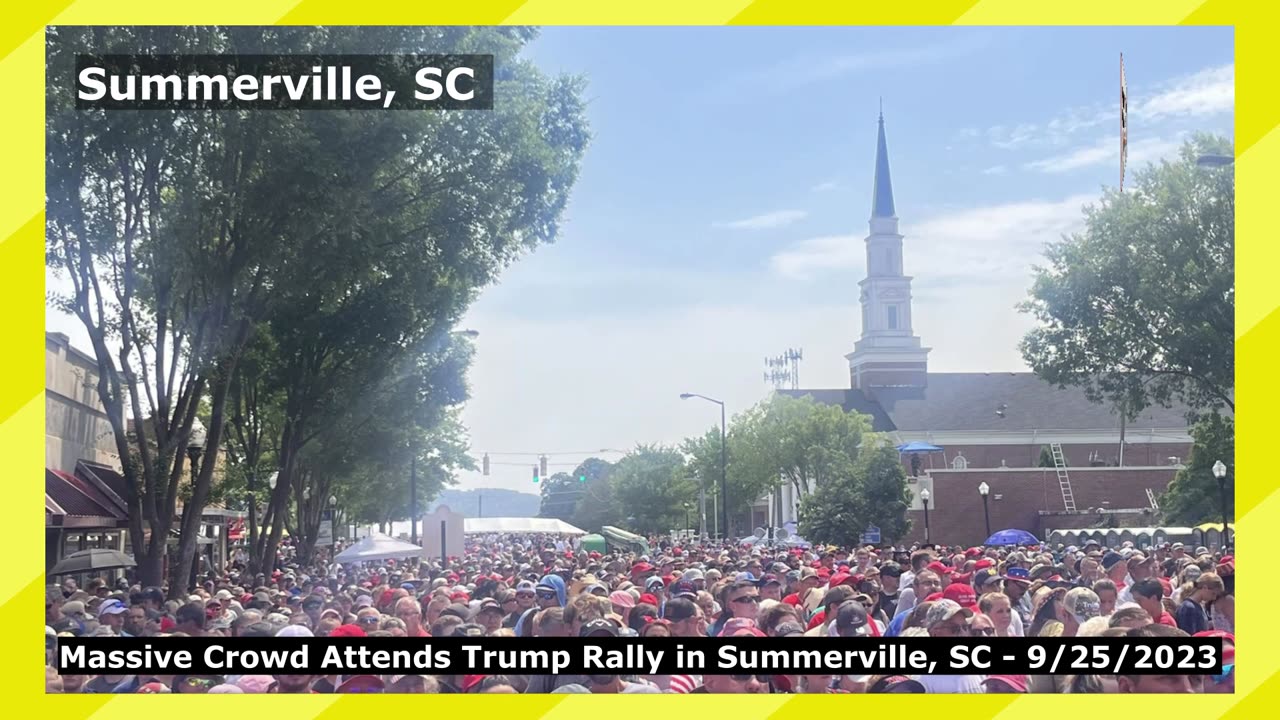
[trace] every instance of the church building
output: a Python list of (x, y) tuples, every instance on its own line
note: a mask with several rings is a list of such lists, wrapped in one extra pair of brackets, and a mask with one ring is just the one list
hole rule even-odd
[[(917, 464), (904, 455), (913, 496), (911, 541), (925, 539), (923, 491), (928, 489), (930, 540), (942, 543), (977, 543), (985, 539), (984, 502), (979, 486), (988, 488), (985, 502), (993, 530), (1018, 527), (1043, 536), (1048, 529), (1113, 524), (1151, 526), (1158, 499), (1192, 446), (1185, 407), (1153, 407), (1125, 424), (1110, 405), (1091, 402), (1079, 388), (1059, 389), (1029, 372), (930, 372), (928, 361), (930, 350), (913, 330), (912, 281), (903, 263), (903, 242), (894, 199), (884, 117), (879, 117), (869, 231), (865, 239), (866, 275), (860, 282), (861, 334), (848, 355), (849, 385), (845, 388), (784, 390), (785, 395), (803, 396), (871, 416), (874, 430), (888, 434), (895, 444), (920, 443), (941, 449), (917, 455)], [(762, 500), (753, 510), (753, 526), (784, 524), (796, 518), (799, 499), (787, 484), (778, 498)]]

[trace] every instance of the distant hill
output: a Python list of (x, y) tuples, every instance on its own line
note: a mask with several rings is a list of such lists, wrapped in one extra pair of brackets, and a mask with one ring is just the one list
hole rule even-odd
[(468, 490), (446, 489), (429, 506), (426, 512), (430, 512), (440, 505), (445, 505), (469, 518), (482, 517), (535, 517), (539, 514), (541, 500), (539, 495), (503, 489), (488, 489)]

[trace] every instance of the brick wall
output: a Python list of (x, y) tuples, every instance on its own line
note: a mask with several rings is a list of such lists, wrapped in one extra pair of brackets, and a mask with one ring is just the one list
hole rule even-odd
[[(963, 453), (970, 469), (989, 468), (1000, 468), (1002, 461), (1010, 468), (1036, 467), (1039, 461), (1042, 444), (957, 445), (947, 444), (944, 452), (921, 456), (922, 468), (929, 469), (931, 461), (935, 469), (948, 468), (957, 455)], [(1169, 456), (1177, 456), (1185, 463), (1190, 451), (1191, 443), (1126, 443), (1125, 456), (1125, 465), (1154, 467), (1167, 465)], [(1063, 444), (1063, 451), (1068, 467), (1090, 468), (1090, 459), (1096, 452), (1101, 460), (1109, 464), (1116, 464), (1118, 457), (1118, 443), (1086, 443), (1082, 444)], [(904, 466), (910, 471), (909, 458), (904, 457)]]
[[(1012, 469), (1008, 470), (935, 470), (931, 473), (933, 490), (929, 505), (930, 538), (934, 543), (971, 545), (982, 542), (986, 537), (982, 499), (977, 489), (983, 481), (990, 486), (989, 507), (992, 532), (1008, 528), (1024, 529), (1037, 534), (1040, 530), (1039, 511), (1060, 512), (1065, 510), (1056, 474), (1052, 469)], [(1124, 509), (1149, 507), (1145, 489), (1150, 489), (1158, 496), (1174, 478), (1175, 467), (1127, 467), (1123, 468), (1075, 468), (1070, 471), (1070, 479), (1077, 510), (1090, 508)], [(924, 511), (908, 511), (914, 526), (904, 542), (923, 541), (925, 532)]]

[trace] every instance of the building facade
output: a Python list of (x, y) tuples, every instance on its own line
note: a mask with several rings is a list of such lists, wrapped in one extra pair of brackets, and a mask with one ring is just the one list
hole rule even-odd
[[(912, 280), (903, 264), (903, 243), (894, 198), (883, 113), (879, 117), (871, 215), (865, 243), (867, 276), (860, 281), (861, 333), (848, 359), (849, 387), (779, 391), (871, 416), (873, 430), (888, 436), (896, 444), (923, 442), (941, 449), (919, 456), (916, 471), (904, 456), (912, 490), (914, 528), (908, 541), (924, 539), (923, 507), (918, 490), (929, 487), (931, 540), (944, 543), (975, 543), (986, 527), (977, 488), (983, 481), (993, 488), (988, 506), (993, 530), (1015, 527), (1040, 533), (1038, 512), (1076, 513), (1098, 508), (1152, 510), (1152, 499), (1164, 491), (1192, 446), (1185, 407), (1153, 407), (1125, 423), (1111, 407), (1090, 401), (1079, 388), (1058, 388), (1027, 372), (937, 373), (928, 371), (929, 349), (913, 331)], [(781, 525), (796, 519), (800, 498), (788, 483), (779, 494), (756, 503), (750, 518), (754, 525)], [(1052, 467), (1038, 468), (1047, 450), (1049, 458), (1059, 457)]]

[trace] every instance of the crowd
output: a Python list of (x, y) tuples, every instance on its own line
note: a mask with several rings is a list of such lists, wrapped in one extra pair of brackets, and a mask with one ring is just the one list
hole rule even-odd
[[(1117, 693), (1180, 692), (1229, 693), (1234, 691), (1234, 557), (1223, 552), (1173, 543), (1151, 548), (1086, 546), (825, 548), (677, 544), (669, 538), (653, 538), (652, 554), (585, 552), (563, 537), (505, 536), (486, 538), (447, 563), (417, 559), (343, 566), (320, 560), (300, 566), (283, 555), (269, 574), (248, 575), (238, 561), (222, 572), (213, 571), (178, 601), (161, 589), (95, 579), (81, 588), (71, 581), (48, 587), (46, 602), (47, 692), (111, 693)], [(51, 664), (59, 637), (88, 636), (571, 637), (626, 636), (820, 637), (1097, 636), (1219, 636), (1225, 641), (1221, 675), (1077, 675), (1073, 676), (953, 675), (874, 676), (788, 675), (625, 676), (611, 675), (255, 675), (99, 676), (59, 675)]]

